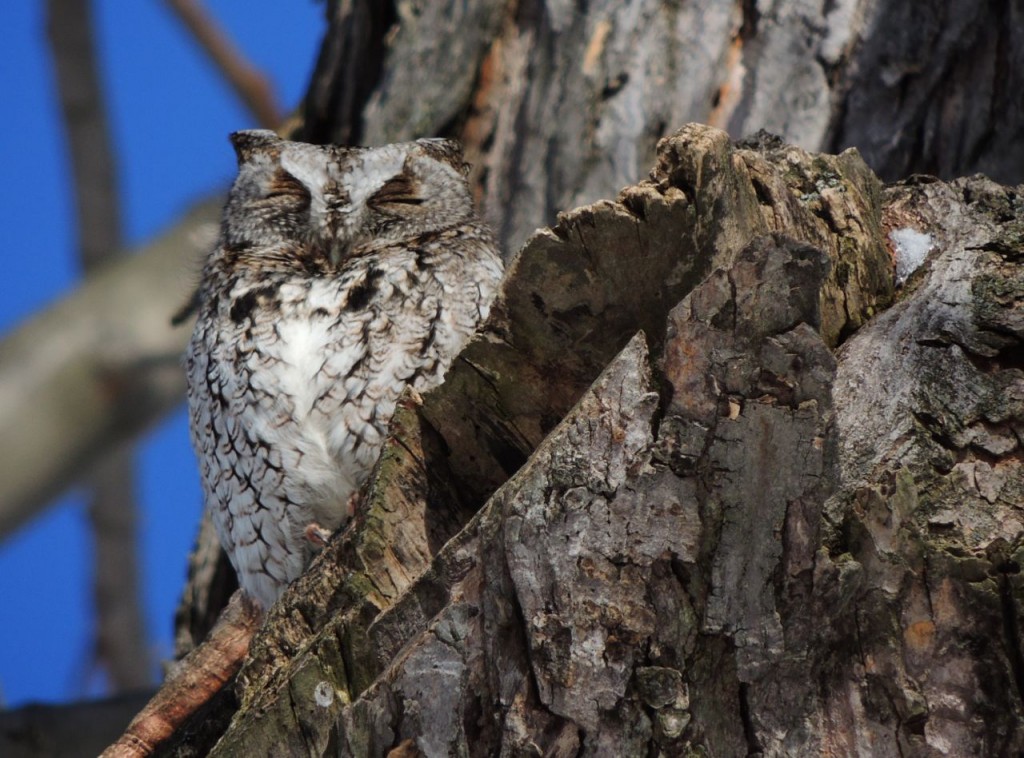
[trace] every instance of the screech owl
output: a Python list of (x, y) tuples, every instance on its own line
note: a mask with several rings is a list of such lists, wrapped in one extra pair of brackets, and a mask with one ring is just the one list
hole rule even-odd
[(224, 209), (219, 242), (206, 261), (198, 294), (198, 319), (186, 356), (191, 437), (200, 463), (204, 499), (244, 590), (266, 609), (303, 570), (314, 552), (312, 535), (341, 528), (352, 502), (377, 459), (399, 396), (409, 386), (422, 392), (440, 383), (451, 362), (487, 315), (503, 270), (492, 232), (475, 215), (460, 147), (451, 141), (428, 139), (374, 148), (319, 146), (283, 140), (268, 130), (251, 130), (231, 135), (240, 168)]

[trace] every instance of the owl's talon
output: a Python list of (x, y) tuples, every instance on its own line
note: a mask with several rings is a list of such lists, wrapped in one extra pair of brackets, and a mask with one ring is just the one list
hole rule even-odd
[(349, 520), (353, 518), (361, 501), (361, 493), (357, 490), (350, 495), (346, 504), (346, 518)]
[(325, 547), (332, 534), (330, 531), (321, 526), (317, 522), (312, 522), (304, 529), (304, 537), (314, 548), (321, 549)]
[(400, 408), (407, 410), (415, 410), (423, 405), (423, 400), (422, 395), (418, 392), (410, 387), (400, 398), (397, 404)]

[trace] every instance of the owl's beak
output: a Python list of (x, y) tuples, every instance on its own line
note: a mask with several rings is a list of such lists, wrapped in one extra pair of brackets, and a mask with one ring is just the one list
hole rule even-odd
[(345, 258), (347, 251), (347, 246), (343, 244), (340, 240), (336, 240), (329, 246), (328, 257), (331, 264), (336, 267), (340, 265), (341, 261)]

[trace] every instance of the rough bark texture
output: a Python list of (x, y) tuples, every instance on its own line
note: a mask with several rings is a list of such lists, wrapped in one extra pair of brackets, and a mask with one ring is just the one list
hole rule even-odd
[(510, 254), (538, 227), (553, 222), (558, 211), (612, 195), (644, 172), (653, 160), (657, 140), (677, 125), (693, 120), (718, 126), (737, 139), (764, 128), (805, 149), (837, 152), (856, 145), (870, 166), (887, 181), (924, 171), (947, 177), (983, 171), (1003, 183), (1024, 181), (1024, 11), (1019, 2), (979, 3), (970, 0), (793, 2), (696, 0), (684, 3), (661, 0), (573, 2), (569, 0), (448, 0), (430, 3), (406, 0), (377, 3), (344, 0), (329, 5), (329, 31), (307, 101), (305, 135), (313, 139), (374, 144), (436, 134), (459, 136), (468, 144), (486, 208)]
[(848, 746), (862, 752), (877, 744), (934, 754), (1015, 755), (1024, 743), (1024, 673), (1020, 611), (1024, 590), (1019, 574), (1024, 555), (1024, 458), (1021, 447), (1024, 424), (1024, 194), (978, 177), (945, 184), (922, 178), (887, 190), (885, 222), (891, 228), (915, 227), (929, 232), (933, 246), (928, 265), (908, 296), (853, 337), (840, 352), (835, 394), (842, 487), (826, 505), (827, 545), (855, 587), (848, 630), (858, 655), (841, 690), (833, 693), (829, 708), (839, 724), (848, 726)]
[[(206, 714), (204, 739), (179, 735), (166, 754), (453, 755), (1010, 755), (1024, 748), (1023, 667), (1019, 630), (1024, 532), (1021, 439), (1024, 434), (1023, 201), (1021, 193), (980, 178), (944, 183), (922, 177), (884, 190), (856, 154), (816, 155), (767, 139), (734, 145), (718, 130), (692, 125), (662, 142), (652, 177), (609, 200), (572, 211), (532, 237), (513, 262), (491, 322), (455, 365), (446, 384), (401, 410), (360, 514), (277, 604), (253, 643), (230, 699)], [(892, 305), (897, 232), (909, 227), (929, 236), (930, 253)]]
[[(167, 754), (519, 754), (985, 754), (1020, 751), (1024, 660), (1019, 633), (1022, 461), (1021, 254), (1024, 238), (1020, 193), (978, 178), (945, 184), (922, 178), (886, 190), (857, 154), (812, 155), (858, 144), (872, 169), (888, 181), (921, 170), (950, 176), (984, 170), (1004, 183), (1024, 180), (1021, 5), (967, 0), (795, 2), (484, 0), (452, 2), (336, 0), (298, 136), (312, 140), (369, 143), (438, 134), (465, 141), (480, 199), (513, 259), (505, 293), (486, 334), (469, 348), (443, 388), (402, 412), (361, 514), (271, 612), (235, 685), (174, 737)], [(155, 403), (116, 403), (121, 423), (106, 425), (113, 395), (102, 370), (69, 368), (64, 384), (42, 384), (26, 368), (65, 369), (37, 357), (98, 352), (77, 325), (114, 301), (109, 294), (75, 310), (65, 304), (1, 346), (2, 419), (18, 446), (1, 451), (4, 513), (24, 513), (80, 473), (82, 458), (150, 421), (180, 393), (180, 379)], [(215, 549), (200, 555), (182, 614), (181, 650), (203, 637), (228, 591)], [(892, 238), (905, 227), (931, 235), (932, 254), (893, 305)], [(169, 276), (135, 275), (117, 289), (166, 314)], [(655, 151), (659, 137), (687, 120), (722, 126), (735, 139), (765, 127), (799, 148), (763, 137), (736, 146), (721, 132), (691, 126)], [(77, 435), (38, 416), (73, 395)], [(164, 334), (130, 306), (117, 304), (118, 320)], [(26, 455), (25, 429), (40, 429), (47, 454)], [(652, 178), (613, 196), (658, 160)]]

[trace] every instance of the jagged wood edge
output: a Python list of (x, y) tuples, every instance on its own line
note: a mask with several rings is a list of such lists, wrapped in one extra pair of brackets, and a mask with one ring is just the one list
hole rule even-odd
[[(856, 240), (839, 249), (819, 207), (844, 220), (851, 236), (873, 227), (869, 220), (877, 218), (877, 182), (852, 153), (836, 158), (784, 152), (786, 171), (771, 172), (769, 151), (748, 147), (737, 150), (722, 132), (692, 124), (662, 143), (659, 162), (650, 179), (622, 192), (619, 203), (603, 202), (563, 215), (554, 229), (537, 233), (510, 268), (509, 283), (482, 338), (468, 348), (439, 392), (427, 394), (423, 413), (445, 436), (451, 468), (459, 473), (458, 487), (477, 503), (507, 477), (509, 467), (519, 465), (638, 325), (650, 329), (655, 345), (662, 339), (664, 313), (714, 265), (725, 265), (750, 238), (794, 217), (821, 239), (843, 265), (860, 265), (866, 249), (877, 257), (878, 239)], [(277, 629), (279, 656), (271, 655), (264, 662), (283, 661), (309, 646), (303, 639), (339, 606), (339, 597), (359, 598), (365, 591), (353, 577), (345, 589), (322, 603), (300, 603), (302, 610), (281, 611), (296, 621), (291, 630)], [(828, 195), (813, 205), (791, 186), (793, 161), (807, 162), (806, 175), (814, 175), (814, 164), (828, 169), (831, 184), (850, 188), (834, 193), (843, 200), (833, 211)], [(874, 291), (853, 292), (850, 297), (868, 303), (856, 316), (861, 319), (888, 300), (892, 284), (884, 278)], [(561, 386), (537, 382), (538, 367), (557, 366)], [(746, 167), (763, 155), (767, 164), (756, 167), (768, 192), (756, 185)], [(465, 465), (465, 454), (474, 451), (489, 458), (483, 466)], [(304, 588), (290, 597), (325, 598)], [(555, 335), (554, 344), (539, 345), (537, 335)], [(786, 214), (768, 213), (774, 204), (786, 206)], [(588, 296), (600, 306), (579, 308)], [(272, 620), (264, 639), (274, 640)], [(259, 662), (246, 667), (250, 673), (261, 668)], [(253, 660), (260, 661), (258, 639)], [(861, 287), (855, 278), (846, 289)], [(382, 534), (381, 544), (394, 543)], [(459, 436), (468, 427), (473, 434)]]

